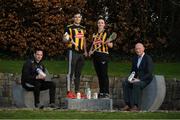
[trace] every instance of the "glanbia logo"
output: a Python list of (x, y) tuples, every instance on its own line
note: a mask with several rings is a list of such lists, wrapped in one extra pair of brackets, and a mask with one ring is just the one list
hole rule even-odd
[(96, 38), (93, 43), (94, 45), (101, 44), (103, 42), (102, 39), (98, 38)]
[(80, 33), (76, 33), (78, 34), (74, 37), (77, 38), (79, 39), (84, 37), (84, 34)]

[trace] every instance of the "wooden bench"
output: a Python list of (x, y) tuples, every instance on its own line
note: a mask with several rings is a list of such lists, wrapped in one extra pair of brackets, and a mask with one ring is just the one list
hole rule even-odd
[(161, 105), (163, 102), (165, 97), (166, 91), (166, 86), (164, 78), (164, 76), (160, 75), (155, 75), (153, 79), (149, 85), (145, 88), (144, 89), (142, 95), (141, 106), (141, 110), (148, 111), (154, 111), (158, 110)]

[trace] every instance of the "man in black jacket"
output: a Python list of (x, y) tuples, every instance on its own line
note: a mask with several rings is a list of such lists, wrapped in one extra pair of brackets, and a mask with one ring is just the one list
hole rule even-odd
[(126, 106), (123, 108), (121, 109), (124, 110), (136, 111), (140, 110), (139, 105), (140, 105), (141, 97), (141, 93), (143, 88), (144, 88), (152, 81), (153, 77), (152, 73), (153, 71), (153, 62), (151, 57), (144, 52), (145, 49), (142, 43), (137, 43), (135, 46), (135, 48), (136, 56), (133, 57), (132, 62), (132, 66), (131, 73), (135, 73), (135, 75), (130, 74), (132, 75), (130, 77), (123, 82), (123, 91), (124, 99)]
[(39, 49), (36, 49), (34, 53), (34, 55), (33, 59), (30, 59), (25, 62), (22, 69), (21, 83), (23, 87), (24, 88), (28, 91), (33, 91), (34, 93), (34, 95), (35, 107), (42, 108), (43, 108), (43, 105), (40, 105), (39, 96), (40, 96), (40, 92), (41, 90), (45, 90), (49, 89), (50, 103), (49, 107), (55, 107), (55, 84), (51, 81), (46, 81), (46, 72), (47, 72), (45, 67), (42, 62), (43, 54), (43, 50)]

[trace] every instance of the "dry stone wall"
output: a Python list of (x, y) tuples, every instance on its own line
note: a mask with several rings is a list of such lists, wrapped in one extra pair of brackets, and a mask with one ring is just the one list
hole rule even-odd
[[(12, 95), (13, 94), (12, 89), (14, 84), (20, 84), (20, 75), (16, 74), (4, 73), (0, 73), (0, 107), (15, 107), (15, 104)], [(162, 110), (180, 110), (180, 80), (173, 79), (171, 80), (167, 80), (166, 78), (166, 94), (165, 99), (163, 103), (160, 108)], [(124, 105), (123, 99), (122, 82), (125, 78), (112, 76), (110, 78), (109, 76), (110, 86), (109, 84), (110, 90), (110, 95), (113, 100), (113, 109), (118, 109)], [(66, 75), (62, 74), (58, 74), (60, 75), (51, 75), (52, 80), (56, 83), (56, 103), (60, 105), (63, 105), (64, 103), (64, 99), (66, 96)], [(84, 92), (87, 85), (87, 83), (90, 87), (92, 91), (92, 93), (97, 92), (98, 92), (98, 80), (96, 76), (86, 75), (85, 75), (81, 77), (80, 89), (82, 93), (83, 92)]]

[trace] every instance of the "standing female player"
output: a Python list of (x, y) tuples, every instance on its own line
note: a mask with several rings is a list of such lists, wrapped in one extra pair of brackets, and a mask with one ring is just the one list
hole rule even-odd
[(89, 56), (93, 55), (92, 56), (94, 65), (96, 73), (98, 77), (99, 83), (99, 92), (98, 97), (101, 98), (109, 98), (109, 86), (108, 69), (108, 59), (109, 55), (108, 48), (112, 48), (113, 47), (113, 43), (108, 41), (110, 40), (108, 39), (110, 35), (105, 28), (105, 19), (103, 17), (99, 17), (97, 21), (97, 24), (98, 28), (97, 32), (93, 34), (93, 41), (89, 52)]

